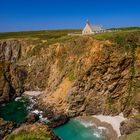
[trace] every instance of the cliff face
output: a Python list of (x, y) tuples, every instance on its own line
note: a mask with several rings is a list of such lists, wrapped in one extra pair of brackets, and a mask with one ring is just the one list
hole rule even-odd
[(130, 56), (126, 56), (121, 53), (120, 50), (119, 50), (114, 49), (116, 48), (109, 45), (102, 47), (100, 52), (96, 52), (101, 54), (97, 56), (93, 56), (92, 62), (93, 62), (89, 69), (79, 78), (75, 82), (69, 92), (67, 101), (69, 105), (68, 110), (69, 115), (72, 116), (85, 114), (89, 115), (98, 114), (104, 114), (108, 115), (109, 114), (116, 115), (125, 110), (128, 106), (126, 105), (127, 103), (127, 97), (129, 96), (128, 89), (131, 78), (131, 68), (133, 61), (131, 57)]
[[(130, 38), (125, 38), (124, 45), (112, 43), (108, 41), (99, 41), (89, 37), (80, 38), (70, 42), (62, 43), (55, 44), (41, 50), (38, 55), (33, 63), (30, 67), (33, 71), (36, 79), (39, 78), (39, 81), (35, 80), (32, 84), (40, 85), (42, 79), (45, 79), (45, 94), (41, 98), (45, 104), (55, 104), (55, 106), (62, 107), (62, 110), (70, 116), (75, 116), (85, 114), (90, 115), (103, 113), (104, 114), (109, 114), (116, 115), (123, 111), (125, 116), (129, 116), (130, 114), (139, 111), (133, 108), (139, 101), (138, 93), (139, 89), (139, 56), (138, 58), (139, 49), (137, 46), (137, 42)], [(33, 79), (30, 74), (30, 79), (34, 80)], [(37, 64), (40, 67), (36, 67)], [(39, 82), (39, 84), (36, 83)]]
[[(66, 115), (72, 117), (85, 114), (88, 115), (101, 114), (116, 115), (123, 111), (125, 116), (130, 118), (135, 123), (140, 112), (140, 94), (139, 96), (140, 88), (140, 56), (139, 58), (140, 50), (140, 32), (131, 34), (129, 33), (122, 37), (116, 37), (116, 41), (112, 40), (111, 41), (105, 40), (98, 40), (92, 37), (79, 37), (73, 38), (64, 42), (61, 42), (49, 45), (46, 40), (5, 40), (0, 42), (1, 56), (1, 81), (2, 83), (0, 89), (1, 100), (7, 99), (12, 96), (13, 97), (19, 95), (23, 92), (23, 89), (28, 90), (39, 90), (44, 92), (38, 99), (38, 100), (42, 110), (44, 106), (44, 112), (50, 116), (46, 116), (51, 119), (52, 115), (56, 115), (56, 121), (60, 114)], [(124, 122), (122, 125), (122, 133), (129, 133), (129, 127), (127, 132), (123, 129), (127, 127)], [(140, 127), (139, 123), (137, 123), (136, 129)]]
[(0, 103), (2, 103), (17, 96), (20, 96), (23, 92), (24, 88), (23, 84), (24, 82), (24, 78), (25, 78), (27, 74), (23, 66), (19, 66), (17, 63), (19, 58), (20, 58), (21, 50), (21, 46), (22, 42), (21, 41), (11, 40), (4, 40), (0, 41), (0, 76)]

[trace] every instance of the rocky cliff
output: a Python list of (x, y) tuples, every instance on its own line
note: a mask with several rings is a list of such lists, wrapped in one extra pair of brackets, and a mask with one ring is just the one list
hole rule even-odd
[[(0, 40), (0, 107), (4, 103), (15, 98), (16, 97), (21, 96), (24, 91), (25, 87), (28, 87), (29, 82), (31, 86), (31, 80), (29, 76), (28, 72), (30, 72), (29, 68), (29, 64), (28, 60), (26, 64), (24, 64), (24, 60), (26, 61), (28, 57), (28, 52), (33, 49), (35, 45), (33, 44), (39, 45), (39, 44), (38, 40), (18, 39), (8, 39), (4, 40)], [(38, 120), (33, 120), (34, 118), (30, 117), (27, 121), (24, 127), (11, 122), (6, 121), (0, 118), (0, 129), (1, 127), (0, 134), (0, 139), (27, 139), (36, 139), (40, 138), (50, 140), (50, 139), (54, 140), (58, 140), (59, 138), (53, 134), (46, 124), (38, 123), (34, 123)], [(22, 131), (26, 131), (26, 135), (20, 132), (11, 135), (7, 137), (5, 137), (14, 131), (19, 126), (18, 130), (22, 129)], [(28, 79), (25, 85), (25, 81), (27, 78), (28, 77), (29, 81), (28, 83)], [(38, 127), (40, 127), (41, 131), (38, 131)], [(32, 87), (29, 89), (34, 90)], [(33, 122), (30, 121), (35, 121)], [(33, 129), (30, 128), (35, 128)], [(18, 131), (17, 129), (16, 132)]]
[(17, 40), (1, 40), (0, 43), (0, 79), (0, 103), (2, 103), (16, 97), (16, 96), (20, 96), (23, 93), (24, 89), (24, 79), (26, 78), (27, 74), (26, 69), (22, 66), (17, 63), (20, 57), (21, 53), (21, 48), (22, 42)]
[(71, 117), (82, 115), (88, 115), (101, 114), (116, 115), (121, 112), (130, 119), (126, 124), (126, 122), (122, 123), (121, 128), (122, 135), (130, 133), (130, 129), (137, 130), (140, 126), (140, 122), (137, 117), (140, 112), (140, 94), (139, 96), (140, 88), (140, 59), (139, 55), (140, 51), (140, 32), (127, 32), (124, 34), (116, 34), (110, 38), (100, 40), (94, 37), (73, 37), (66, 41), (49, 44), (46, 40), (37, 39), (11, 40), (4, 40), (0, 41), (1, 61), (1, 67), (2, 71), (0, 76), (2, 84), (0, 84), (0, 96), (1, 102), (7, 100), (11, 97), (19, 96), (24, 90), (35, 90), (43, 91), (43, 94), (39, 96), (38, 100), (39, 104), (38, 107), (42, 109), (49, 119), (55, 122), (62, 119), (65, 119), (66, 116)]

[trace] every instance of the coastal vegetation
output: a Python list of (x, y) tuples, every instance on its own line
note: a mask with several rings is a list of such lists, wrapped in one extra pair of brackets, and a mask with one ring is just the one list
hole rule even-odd
[(123, 136), (122, 136), (117, 140), (139, 140), (140, 138), (140, 130), (139, 130), (137, 131), (136, 131), (131, 134)]
[(69, 33), (78, 32), (82, 31), (78, 29), (77, 30), (75, 29), (72, 30), (50, 30), (34, 31), (30, 31), (16, 32), (12, 32), (0, 33), (0, 39), (7, 39), (14, 38), (12, 39), (16, 38), (15, 39), (21, 38), (25, 38), (25, 39), (29, 38), (33, 38), (48, 39), (57, 39), (63, 36), (65, 36)]
[(24, 125), (22, 126), (14, 132), (8, 136), (7, 135), (6, 140), (52, 140), (54, 136), (55, 139), (55, 137), (51, 131), (47, 126), (48, 125), (37, 123), (36, 123), (32, 125), (27, 124), (29, 125), (24, 126)]

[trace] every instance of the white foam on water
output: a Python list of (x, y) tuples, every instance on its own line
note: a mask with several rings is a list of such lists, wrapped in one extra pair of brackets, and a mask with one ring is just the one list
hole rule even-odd
[(34, 110), (33, 112), (32, 110), (32, 113), (39, 114), (39, 111), (38, 110)]
[(41, 113), (39, 116), (39, 119), (42, 119), (43, 117)]
[(29, 97), (30, 102), (34, 105), (35, 104), (36, 104), (35, 98), (34, 100), (33, 97)]
[(44, 118), (43, 117), (41, 121), (47, 124), (49, 121), (48, 119)]
[(106, 128), (104, 127), (99, 126), (98, 129), (101, 130), (106, 130)]
[(19, 101), (21, 98), (22, 97), (17, 97), (16, 96), (15, 101)]
[[(93, 127), (93, 135), (98, 138), (100, 138), (102, 135), (103, 130), (107, 128), (101, 127), (97, 127), (97, 125), (91, 121), (88, 122), (88, 121), (77, 120), (85, 127), (88, 128), (89, 126), (89, 128)], [(95, 127), (95, 128), (94, 129), (94, 127)], [(84, 133), (84, 135), (85, 135), (85, 134)]]
[(36, 114), (37, 114), (36, 110), (35, 112), (31, 111), (36, 103), (35, 99), (32, 98), (34, 97), (29, 97), (30, 104), (27, 108), (27, 110), (28, 110)]
[(37, 110), (38, 109), (33, 110), (34, 105), (37, 103), (36, 99), (31, 96), (29, 96), (30, 104), (31, 105), (27, 107), (28, 110), (33, 113), (39, 115), (39, 119), (42, 123), (43, 122), (47, 124), (49, 121), (47, 117), (45, 118), (44, 119), (42, 113), (43, 115), (43, 111)]
[(41, 122), (43, 122), (47, 124), (49, 121), (47, 117), (45, 118), (44, 119), (42, 114), (39, 114), (39, 118)]
[(88, 127), (96, 126), (94, 123), (85, 121), (81, 121), (79, 122), (87, 128)]
[(95, 132), (92, 134), (98, 138), (102, 137), (100, 135), (100, 134), (101, 133)]

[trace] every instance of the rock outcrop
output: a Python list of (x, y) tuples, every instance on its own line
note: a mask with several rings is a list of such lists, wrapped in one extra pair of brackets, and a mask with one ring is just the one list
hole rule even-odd
[[(119, 54), (115, 54), (118, 52), (115, 52), (115, 48), (108, 46), (104, 46), (102, 49), (103, 54), (98, 58), (95, 57), (92, 61), (94, 62), (90, 68), (79, 78), (74, 83), (68, 94), (68, 98), (67, 101), (69, 105), (68, 110), (69, 115), (72, 116), (82, 115), (83, 113), (87, 115), (102, 114), (109, 115), (116, 115), (122, 112), (126, 109), (126, 104), (125, 104), (128, 93), (127, 91), (131, 80), (131, 72), (130, 74), (132, 64), (133, 62), (132, 58), (130, 56), (126, 56)], [(110, 52), (112, 48), (112, 53), (110, 53)]]
[(5, 102), (6, 101), (10, 101), (8, 100), (15, 98), (16, 96), (20, 96), (23, 93), (24, 89), (24, 81), (27, 75), (26, 69), (22, 66), (18, 65), (17, 63), (20, 57), (21, 53), (21, 46), (22, 42), (17, 40), (4, 40), (0, 41), (0, 77), (0, 104)]

